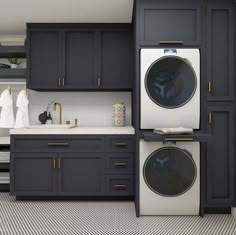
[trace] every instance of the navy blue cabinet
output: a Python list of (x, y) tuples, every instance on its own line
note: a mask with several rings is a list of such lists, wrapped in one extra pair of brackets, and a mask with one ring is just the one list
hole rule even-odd
[(133, 49), (133, 39), (132, 34), (128, 31), (104, 31), (100, 33), (101, 39), (101, 50), (100, 69), (100, 87), (104, 89), (122, 89), (126, 90), (128, 89), (132, 90), (133, 80), (133, 70), (134, 66)]
[[(134, 136), (111, 136), (107, 135), (75, 136), (62, 136), (58, 135), (54, 136), (30, 135), (17, 135), (11, 137), (11, 161), (10, 165), (11, 183), (10, 187), (13, 194), (17, 196), (111, 196), (134, 196)], [(112, 149), (112, 146), (120, 145), (122, 142), (124, 151)]]
[(11, 162), (10, 167), (11, 181), (10, 188), (11, 192), (17, 192), (17, 196), (26, 195), (39, 196), (43, 195), (46, 196), (55, 195), (57, 188), (56, 179), (57, 181), (57, 175), (55, 170), (56, 166), (56, 154), (48, 153), (15, 153), (11, 155)]
[(202, 16), (201, 7), (201, 3), (181, 1), (157, 1), (149, 0), (143, 1), (139, 0), (137, 3), (137, 19), (138, 27), (139, 45), (144, 46), (148, 45), (153, 46), (164, 45), (169, 44), (174, 45), (178, 44), (189, 45), (200, 45), (201, 41), (201, 20)]
[(78, 25), (71, 27), (64, 25), (57, 24), (48, 26), (47, 24), (27, 24), (27, 35), (28, 45), (27, 43), (28, 75), (27, 85), (29, 89), (47, 91), (52, 90), (92, 90), (132, 90), (133, 72), (133, 49), (132, 42), (133, 38), (132, 29), (130, 24), (92, 25), (87, 24), (82, 26)]
[(204, 80), (206, 90), (208, 90), (206, 100), (207, 98), (208, 124), (207, 129), (210, 137), (207, 143), (206, 162), (206, 207), (212, 208), (217, 207), (230, 207), (234, 206), (235, 188), (235, 159), (235, 113), (234, 74), (234, 49), (234, 6), (233, 1), (218, 2), (216, 1), (207, 1), (206, 6), (206, 19), (205, 30), (206, 28), (205, 43), (203, 53), (206, 69), (204, 68), (206, 81)]
[(66, 153), (58, 155), (58, 195), (83, 195), (90, 196), (103, 195), (103, 189), (104, 183), (103, 185), (104, 165), (104, 154), (100, 153)]
[[(181, 0), (177, 1), (171, 0), (136, 0), (135, 8), (136, 60), (136, 89), (137, 93), (134, 98), (136, 111), (138, 113), (140, 109), (139, 105), (139, 95), (140, 58), (139, 54), (140, 48), (162, 47), (187, 48), (199, 48), (201, 56), (201, 124), (200, 133), (207, 133), (206, 138), (206, 142), (202, 143), (201, 155), (202, 163), (201, 179), (204, 189), (201, 193), (205, 201), (203, 204), (207, 208), (228, 208), (234, 206), (236, 201), (235, 192), (236, 188), (235, 183), (235, 125), (236, 121), (235, 112), (235, 25), (235, 1), (231, 0), (220, 1), (216, 0), (197, 1), (193, 0)], [(137, 130), (140, 117), (137, 115), (135, 119)], [(138, 189), (136, 193), (138, 196)]]
[(74, 89), (77, 88), (97, 88), (97, 77), (96, 73), (97, 55), (98, 51), (96, 49), (96, 34), (93, 32), (82, 32), (84, 31), (77, 32), (73, 32), (67, 31), (62, 35), (64, 35), (63, 54), (64, 52), (63, 59), (63, 65), (62, 84), (62, 88)]
[(208, 132), (210, 136), (207, 145), (207, 152), (206, 167), (207, 175), (206, 173), (207, 181), (206, 187), (207, 195), (207, 207), (232, 207), (234, 199), (234, 161), (234, 126), (234, 108), (229, 106), (228, 107), (216, 106), (209, 106), (208, 109)]
[(207, 67), (208, 92), (208, 101), (234, 101), (234, 35), (234, 10), (232, 5), (228, 4), (210, 4), (207, 8), (207, 45), (206, 52), (207, 62), (206, 69)]
[[(56, 30), (52, 31), (37, 31), (29, 33), (30, 35), (30, 43), (28, 46), (28, 55), (27, 54), (28, 62), (27, 60), (28, 75), (27, 86), (32, 89), (37, 89), (37, 88), (50, 90), (59, 87), (60, 77), (62, 65), (61, 60), (61, 47), (60, 32)], [(29, 56), (30, 52), (30, 58)]]

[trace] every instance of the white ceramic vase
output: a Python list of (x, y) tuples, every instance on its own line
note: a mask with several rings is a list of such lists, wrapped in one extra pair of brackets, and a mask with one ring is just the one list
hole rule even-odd
[(126, 112), (125, 104), (122, 102), (118, 102), (113, 105), (113, 126), (125, 126), (126, 122), (126, 117), (125, 110)]

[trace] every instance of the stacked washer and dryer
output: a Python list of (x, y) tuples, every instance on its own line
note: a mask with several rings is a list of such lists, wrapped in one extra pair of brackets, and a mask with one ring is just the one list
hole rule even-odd
[[(140, 125), (141, 129), (167, 128), (184, 127), (192, 129), (199, 129), (200, 121), (200, 50), (195, 48), (181, 49), (168, 49), (141, 49), (140, 70), (141, 74), (140, 79)], [(139, 160), (140, 168), (139, 176), (140, 202), (140, 215), (199, 215), (200, 205), (200, 143), (191, 141), (187, 142), (182, 141), (170, 142), (147, 142), (140, 140), (139, 150), (140, 154)]]

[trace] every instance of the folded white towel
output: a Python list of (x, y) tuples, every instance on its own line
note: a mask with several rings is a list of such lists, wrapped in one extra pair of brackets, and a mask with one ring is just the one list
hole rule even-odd
[(193, 129), (186, 128), (182, 127), (178, 127), (174, 128), (156, 128), (152, 131), (154, 131), (154, 133), (162, 135), (167, 134), (191, 134), (193, 133)]
[(16, 105), (18, 108), (16, 118), (15, 128), (24, 128), (29, 126), (29, 122), (28, 105), (29, 103), (28, 96), (25, 89), (23, 91), (22, 89), (18, 95)]
[(13, 108), (13, 96), (12, 92), (9, 91), (9, 89), (7, 89), (3, 91), (0, 97), (0, 107), (3, 107), (1, 108), (0, 119), (0, 128), (13, 128), (15, 124), (15, 120)]

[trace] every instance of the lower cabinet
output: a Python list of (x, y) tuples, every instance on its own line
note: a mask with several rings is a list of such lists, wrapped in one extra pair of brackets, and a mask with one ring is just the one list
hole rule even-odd
[(85, 154), (77, 153), (79, 154), (73, 153), (68, 153), (64, 154), (60, 154), (57, 160), (58, 164), (57, 166), (58, 176), (58, 192), (62, 195), (103, 195), (103, 177), (104, 173), (103, 168), (103, 164), (104, 154), (92, 153)]
[(57, 190), (57, 173), (55, 170), (56, 154), (38, 153), (18, 153), (16, 154), (11, 154), (11, 191), (17, 192), (18, 195), (54, 195)]
[[(17, 196), (115, 196), (134, 196), (134, 136), (95, 136), (77, 137), (65, 138), (65, 136), (46, 137), (28, 136), (12, 136), (11, 161), (10, 165), (11, 169), (11, 193)], [(21, 144), (26, 145), (25, 141), (34, 143), (23, 149)], [(96, 138), (96, 145), (93, 143)]]
[(213, 106), (208, 108), (208, 113), (209, 117), (208, 124), (208, 132), (210, 135), (209, 140), (207, 144), (206, 175), (207, 179), (206, 190), (207, 195), (206, 200), (206, 207), (230, 207), (233, 205), (234, 195), (234, 145), (234, 107), (223, 107)]

